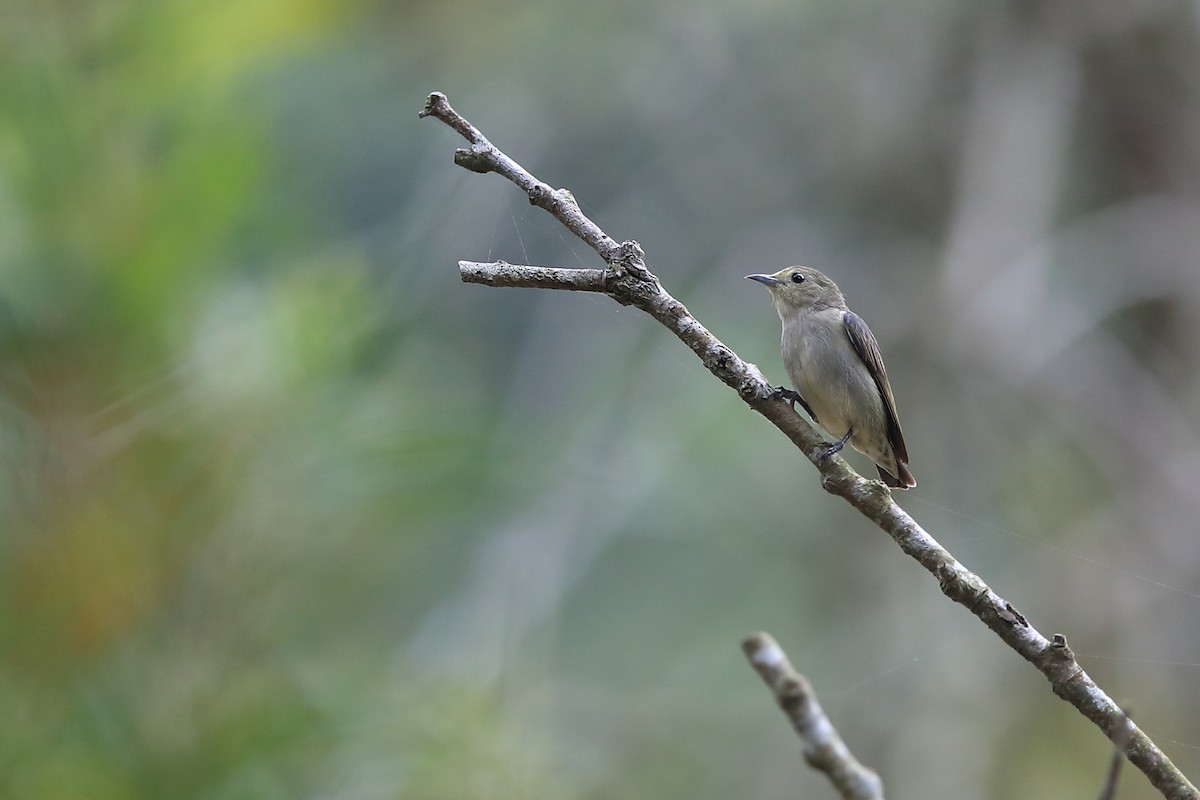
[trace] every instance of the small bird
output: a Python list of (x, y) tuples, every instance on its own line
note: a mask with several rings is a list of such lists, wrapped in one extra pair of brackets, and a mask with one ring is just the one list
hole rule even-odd
[(884, 483), (891, 487), (908, 489), (917, 484), (907, 466), (908, 455), (894, 400), (877, 341), (863, 319), (848, 309), (841, 291), (833, 281), (818, 270), (792, 265), (773, 274), (752, 274), (744, 277), (766, 285), (782, 322), (781, 349), (785, 367), (796, 391), (777, 389), (776, 395), (799, 402), (818, 425), (838, 440), (827, 449), (825, 458), (840, 451), (846, 443), (873, 460)]

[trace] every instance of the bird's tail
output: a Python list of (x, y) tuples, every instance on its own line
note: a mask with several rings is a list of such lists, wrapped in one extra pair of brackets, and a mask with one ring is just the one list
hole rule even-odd
[(916, 486), (916, 480), (904, 462), (896, 460), (895, 464), (898, 475), (894, 475), (883, 467), (878, 465), (877, 468), (880, 478), (885, 484), (892, 488), (907, 489), (912, 488)]

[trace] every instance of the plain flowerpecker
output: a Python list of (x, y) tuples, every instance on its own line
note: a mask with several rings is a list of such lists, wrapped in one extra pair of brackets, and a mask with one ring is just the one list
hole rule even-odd
[(917, 484), (907, 466), (908, 455), (892, 392), (877, 341), (865, 322), (847, 307), (841, 291), (831, 279), (815, 269), (792, 265), (773, 274), (753, 274), (745, 277), (767, 286), (782, 323), (781, 349), (784, 365), (796, 391), (776, 390), (780, 396), (800, 402), (816, 423), (838, 440), (825, 452), (826, 457), (840, 451), (846, 442), (875, 462), (881, 479), (890, 487), (909, 489)]

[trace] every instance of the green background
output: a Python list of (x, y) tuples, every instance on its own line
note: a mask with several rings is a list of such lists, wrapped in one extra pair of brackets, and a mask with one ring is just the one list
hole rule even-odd
[[(871, 525), (821, 489), (805, 459), (650, 318), (602, 297), (461, 285), (457, 259), (597, 267), (597, 257), (503, 180), (454, 167), (455, 133), (416, 114), (435, 89), (533, 173), (571, 192), (613, 238), (639, 240), (664, 284), (727, 344), (779, 383), (778, 322), (763, 289), (740, 278), (800, 262), (835, 278), (883, 345), (920, 487), (900, 499), (932, 533), (1047, 634), (1064, 632), (1086, 668), (1195, 780), (1200, 774), (1200, 14), (1185, 3), (810, 3), (360, 2), (250, 0), (16, 3), (0, 6), (0, 797), (22, 798), (833, 798), (738, 649), (743, 634), (769, 629), (813, 683), (848, 743), (898, 798), (1095, 797), (1110, 751), (1100, 734)], [(1155, 797), (1144, 777), (1127, 770), (1120, 798)]]

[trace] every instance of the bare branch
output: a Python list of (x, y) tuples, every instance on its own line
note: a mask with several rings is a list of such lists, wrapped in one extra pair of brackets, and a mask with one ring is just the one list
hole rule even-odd
[(768, 633), (756, 633), (743, 640), (743, 649), (750, 662), (773, 693), (779, 705), (802, 740), (804, 758), (810, 766), (826, 774), (841, 796), (847, 800), (884, 800), (883, 785), (877, 774), (857, 761), (845, 744), (817, 700), (814, 689), (806, 677), (796, 671), (776, 641)]
[(577, 236), (595, 250), (609, 264), (616, 260), (620, 246), (584, 214), (569, 191), (557, 190), (542, 182), (489, 142), (482, 133), (452, 108), (444, 94), (435, 91), (428, 98), (420, 117), (433, 116), (451, 127), (471, 143), (471, 147), (455, 150), (455, 163), (473, 171), (482, 173), (495, 172), (510, 180), (525, 191), (531, 203), (548, 211)]
[(576, 269), (514, 265), (503, 261), (488, 263), (459, 261), (460, 275), (463, 282), (499, 287), (540, 288), (579, 291), (606, 292), (607, 271), (597, 269)]
[[(1021, 613), (957, 560), (896, 503), (885, 484), (859, 476), (841, 456), (822, 458), (828, 443), (785, 401), (772, 396), (772, 388), (755, 365), (743, 360), (694, 318), (683, 304), (666, 292), (658, 278), (646, 267), (643, 250), (634, 240), (617, 244), (583, 214), (569, 191), (552, 189), (492, 145), (480, 132), (451, 108), (444, 94), (432, 93), (420, 115), (438, 118), (469, 140), (471, 149), (456, 151), (455, 162), (476, 172), (497, 172), (524, 189), (532, 203), (546, 209), (599, 254), (609, 266), (603, 271), (604, 289), (595, 288), (596, 277), (565, 277), (573, 271), (503, 265), (492, 270), (497, 285), (523, 285), (603, 291), (619, 302), (641, 308), (669, 329), (700, 358), (704, 366), (791, 440), (820, 471), (822, 488), (844, 499), (871, 520), (937, 579), (943, 593), (973, 614), (1046, 677), (1055, 694), (1070, 703), (1114, 742), (1126, 726), (1126, 717), (1119, 707), (1080, 667), (1062, 634), (1047, 640)], [(1146, 734), (1129, 721), (1127, 757), (1168, 800), (1200, 800), (1200, 793)], [(463, 279), (472, 282), (489, 271), (461, 265)]]

